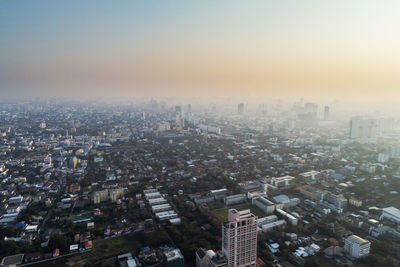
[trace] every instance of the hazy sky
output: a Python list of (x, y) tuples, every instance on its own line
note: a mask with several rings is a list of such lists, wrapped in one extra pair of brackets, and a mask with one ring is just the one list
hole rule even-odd
[(318, 97), (374, 99), (380, 100), (400, 98), (400, 1), (353, 0), (333, 1), (277, 1), (214, 1), (110, 1), (2, 0), (0, 4), (0, 92), (2, 96), (60, 95), (87, 96), (183, 95), (187, 96), (212, 95), (291, 97)]

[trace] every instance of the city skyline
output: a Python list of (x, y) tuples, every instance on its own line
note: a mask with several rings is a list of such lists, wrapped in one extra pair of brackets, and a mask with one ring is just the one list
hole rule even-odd
[(400, 267), (400, 107), (397, 103), (400, 95), (400, 2), (392, 0), (321, 1), (317, 0), (253, 1), (228, 0), (178, 1), (36, 0), (2, 0), (0, 6), (0, 266), (163, 267), (349, 266)]

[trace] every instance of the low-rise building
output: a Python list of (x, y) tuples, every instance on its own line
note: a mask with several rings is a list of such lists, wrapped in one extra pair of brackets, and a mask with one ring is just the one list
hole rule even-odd
[(109, 196), (108, 195), (108, 190), (103, 190), (101, 191), (96, 191), (92, 193), (92, 199), (94, 204), (98, 204), (102, 202), (107, 201)]
[(286, 221), (284, 220), (280, 220), (273, 222), (262, 225), (262, 230), (263, 232), (267, 232), (282, 226), (286, 225)]
[(396, 223), (400, 223), (400, 210), (394, 207), (386, 207), (388, 208), (383, 208), (382, 211), (381, 219), (385, 219), (385, 218), (390, 220)]
[(293, 176), (285, 175), (287, 176), (277, 177), (272, 178), (271, 182), (273, 186), (280, 187), (285, 187), (289, 186), (291, 181), (295, 179)]
[(287, 219), (290, 224), (293, 225), (297, 225), (298, 223), (298, 219), (294, 216), (289, 213), (284, 211), (280, 209), (275, 210), (282, 216)]
[(239, 194), (235, 195), (227, 196), (225, 199), (225, 203), (228, 207), (230, 205), (242, 203), (246, 201), (246, 195), (244, 194)]
[(174, 249), (172, 250), (171, 250), (164, 252), (163, 258), (164, 262), (163, 266), (168, 267), (184, 267), (184, 258), (180, 250), (178, 249)]
[(13, 267), (22, 264), (22, 263), (24, 259), (24, 254), (17, 254), (15, 255), (7, 256), (2, 259), (0, 266), (9, 267)]
[(252, 201), (253, 205), (257, 206), (259, 208), (267, 214), (271, 214), (277, 209), (281, 209), (285, 206), (284, 205), (283, 203), (275, 203), (271, 201), (265, 197), (260, 197), (256, 198), (253, 198)]
[(360, 258), (366, 256), (368, 256), (370, 252), (370, 248), (371, 244), (370, 241), (364, 239), (360, 237), (355, 235), (351, 235), (345, 239), (345, 243), (344, 248), (345, 252), (353, 258)]
[(308, 184), (315, 184), (322, 178), (322, 174), (320, 172), (313, 170), (311, 171), (306, 172), (299, 174), (299, 175), (302, 181), (303, 181)]

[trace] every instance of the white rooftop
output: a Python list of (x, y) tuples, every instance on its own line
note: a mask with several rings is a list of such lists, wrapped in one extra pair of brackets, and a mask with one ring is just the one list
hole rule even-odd
[(352, 242), (352, 243), (356, 243), (360, 245), (367, 243), (368, 243), (370, 242), (356, 235), (352, 235), (348, 237), (347, 236), (346, 240)]
[(383, 211), (392, 215), (393, 216), (400, 218), (400, 210), (394, 207), (386, 207), (388, 208), (383, 208)]

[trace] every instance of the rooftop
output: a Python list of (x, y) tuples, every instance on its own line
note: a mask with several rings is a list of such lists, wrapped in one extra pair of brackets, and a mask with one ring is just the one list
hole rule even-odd
[(392, 215), (396, 217), (400, 218), (400, 210), (394, 207), (386, 207), (388, 208), (383, 208), (383, 211)]
[(14, 265), (16, 265), (21, 264), (24, 258), (24, 254), (15, 254), (17, 255), (8, 256), (4, 257), (1, 262), (1, 266)]
[(173, 249), (175, 250), (171, 250), (165, 253), (165, 255), (167, 259), (167, 261), (172, 261), (180, 258), (184, 258), (183, 257), (179, 249)]
[(362, 238), (356, 235), (352, 235), (348, 237), (347, 236), (346, 240), (352, 242), (352, 243), (356, 243), (360, 245), (368, 243), (370, 243), (369, 241)]

